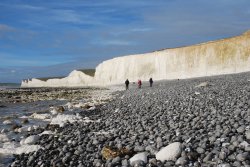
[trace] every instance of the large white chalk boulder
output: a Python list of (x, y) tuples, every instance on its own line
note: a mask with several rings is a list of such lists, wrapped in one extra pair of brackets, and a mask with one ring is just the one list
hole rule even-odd
[(147, 153), (146, 152), (142, 152), (142, 153), (135, 154), (131, 159), (130, 157), (130, 161), (129, 159), (131, 165), (133, 166), (135, 163), (140, 163), (142, 160), (143, 163), (147, 163)]
[(47, 113), (43, 114), (33, 113), (30, 117), (35, 119), (39, 119), (44, 120), (52, 118), (51, 117), (51, 115), (49, 114), (45, 114)]
[(198, 85), (195, 87), (204, 87), (208, 86), (208, 83), (207, 82), (203, 82)]
[(65, 123), (69, 122), (71, 123), (76, 122), (80, 122), (82, 121), (82, 117), (79, 115), (75, 115), (63, 114), (59, 114), (55, 117), (53, 117), (50, 124), (57, 124), (61, 127), (62, 127), (66, 124)]
[(6, 125), (11, 125), (15, 123), (15, 121), (11, 120), (7, 120), (3, 121), (3, 124)]
[(30, 136), (20, 141), (21, 146), (22, 145), (26, 144), (27, 145), (31, 145), (35, 143), (39, 140), (40, 136), (38, 135), (34, 135)]
[(181, 143), (179, 142), (176, 142), (172, 143), (162, 149), (157, 153), (156, 154), (156, 159), (162, 161), (162, 162), (166, 161), (175, 160), (178, 158), (181, 153)]
[(18, 154), (27, 153), (25, 154), (32, 152), (34, 152), (40, 149), (42, 149), (44, 148), (39, 145), (23, 145), (19, 146), (13, 143), (7, 143), (1, 148), (0, 149), (0, 154), (8, 155), (13, 154)]
[(51, 131), (43, 131), (42, 133), (38, 134), (39, 136), (46, 135), (53, 135), (55, 133)]
[(27, 153), (25, 154), (32, 152), (39, 151), (37, 150), (42, 149), (44, 148), (39, 145), (23, 145), (19, 147), (18, 147), (15, 152), (17, 152), (14, 154), (18, 154)]
[(9, 140), (8, 136), (5, 134), (0, 134), (0, 140), (1, 144), (3, 142), (8, 142)]

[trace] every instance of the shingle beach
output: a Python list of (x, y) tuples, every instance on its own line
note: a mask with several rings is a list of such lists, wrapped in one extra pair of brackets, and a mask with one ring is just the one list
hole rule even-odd
[[(114, 92), (114, 99), (110, 102), (96, 106), (90, 110), (83, 110), (76, 115), (82, 118), (81, 121), (68, 122), (64, 123), (61, 127), (57, 125), (49, 125), (46, 127), (31, 131), (25, 136), (34, 139), (32, 144), (40, 145), (41, 148), (37, 151), (24, 154), (16, 155), (11, 166), (76, 166), (81, 167), (100, 166), (121, 166), (125, 167), (130, 166), (214, 166), (228, 167), (233, 166), (250, 166), (250, 72), (237, 74), (181, 80), (163, 81), (154, 82), (153, 87), (149, 87), (149, 83), (143, 82), (141, 89), (137, 89), (135, 84), (131, 83), (129, 90)], [(52, 132), (47, 134), (39, 135), (43, 131)], [(22, 142), (28, 142), (31, 140), (26, 140)]]

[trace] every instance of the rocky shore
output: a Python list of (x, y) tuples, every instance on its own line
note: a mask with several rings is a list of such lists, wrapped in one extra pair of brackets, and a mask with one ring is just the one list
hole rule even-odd
[[(52, 126), (63, 126), (68, 123), (79, 122), (92, 122), (88, 117), (82, 117), (78, 114), (81, 112), (88, 112), (94, 110), (95, 108), (108, 102), (113, 99), (113, 90), (101, 88), (84, 88), (32, 88), (20, 89), (16, 88), (0, 89), (0, 167), (9, 165), (13, 158), (13, 154), (19, 154), (34, 152), (43, 147), (36, 143), (43, 134), (52, 134), (55, 132), (45, 131), (46, 128)], [(34, 136), (33, 133), (37, 133), (42, 132), (38, 135)]]
[[(63, 125), (53, 124), (48, 124), (46, 127), (34, 129), (28, 132), (25, 137), (21, 142), (30, 145), (34, 144), (40, 147), (37, 151), (28, 153), (16, 154), (11, 166), (15, 167), (20, 166), (76, 166), (80, 167), (95, 166), (106, 166), (110, 167), (115, 166), (189, 166), (219, 166), (223, 167), (238, 166), (250, 166), (250, 73), (242, 73), (238, 74), (183, 80), (179, 80), (155, 82), (152, 88), (148, 86), (148, 83), (143, 83), (142, 89), (138, 89), (132, 84), (128, 91), (116, 92), (115, 99), (108, 103), (103, 103), (92, 108), (85, 109), (74, 114), (80, 118), (73, 121), (66, 121)], [(68, 110), (70, 105), (66, 105), (65, 110)]]
[(87, 87), (85, 88), (32, 88), (12, 89), (6, 89), (0, 90), (1, 97), (0, 98), (0, 104), (3, 103), (25, 103), (38, 101), (51, 100), (56, 100), (60, 99), (71, 100), (91, 98), (91, 94), (93, 91), (104, 90), (104, 88), (93, 88)]

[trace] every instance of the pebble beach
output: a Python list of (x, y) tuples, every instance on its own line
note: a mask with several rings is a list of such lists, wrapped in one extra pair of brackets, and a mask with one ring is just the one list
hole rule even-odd
[[(250, 72), (244, 73), (182, 80), (160, 81), (154, 82), (153, 87), (149, 87), (149, 82), (143, 82), (141, 90), (137, 88), (136, 84), (130, 83), (130, 88), (126, 92), (124, 85), (119, 86), (124, 90), (118, 89), (89, 90), (81, 89), (30, 89), (28, 94), (26, 89), (5, 90), (1, 91), (2, 96), (0, 112), (9, 107), (13, 102), (20, 105), (40, 101), (52, 100), (53, 104), (43, 106), (43, 112), (31, 112), (21, 115), (19, 121), (5, 117), (2, 122), (0, 137), (0, 156), (5, 157), (6, 162), (1, 166), (21, 167), (25, 166), (84, 167), (127, 167), (134, 166), (139, 167), (178, 166), (217, 166), (221, 167), (242, 166), (250, 166)], [(35, 120), (41, 120), (43, 124), (28, 124)], [(15, 98), (7, 93), (9, 91), (15, 91)], [(16, 139), (14, 134), (20, 134)], [(16, 151), (7, 151), (12, 149)]]

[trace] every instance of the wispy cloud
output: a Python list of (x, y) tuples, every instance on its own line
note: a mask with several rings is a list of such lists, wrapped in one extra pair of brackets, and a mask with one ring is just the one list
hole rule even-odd
[(129, 46), (136, 45), (136, 42), (132, 41), (128, 41), (116, 39), (96, 39), (91, 42), (92, 45), (107, 46), (113, 46), (111, 45), (116, 46)]
[(78, 13), (73, 10), (69, 10), (57, 9), (53, 9), (47, 12), (51, 14), (50, 20), (51, 19), (55, 21), (65, 22), (74, 23), (83, 23), (82, 16), (78, 14)]
[(16, 4), (18, 5), (13, 5), (12, 7), (25, 10), (31, 10), (35, 11), (46, 10), (46, 8), (41, 6), (37, 6), (26, 4)]
[(15, 31), (15, 28), (12, 27), (5, 24), (0, 24), (0, 32), (6, 32)]
[(102, 44), (103, 45), (124, 45), (122, 46), (126, 45), (127, 46), (136, 45), (136, 43), (134, 42), (129, 41), (115, 40), (105, 40), (107, 41), (103, 41)]
[(152, 31), (152, 28), (134, 28), (130, 30), (133, 32), (145, 32)]

